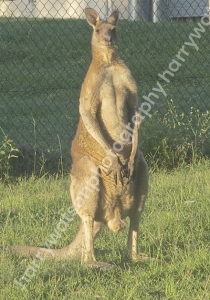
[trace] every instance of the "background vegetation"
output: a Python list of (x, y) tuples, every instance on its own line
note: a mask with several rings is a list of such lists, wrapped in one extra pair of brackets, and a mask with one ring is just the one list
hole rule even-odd
[[(47, 172), (56, 173), (61, 169), (61, 156), (63, 169), (69, 170), (69, 147), (78, 122), (78, 102), (81, 85), (91, 59), (90, 39), (92, 30), (85, 20), (60, 20), (10, 19), (1, 19), (0, 38), (1, 42), (1, 51), (0, 55), (2, 79), (0, 85), (1, 100), (0, 105), (0, 125), (4, 132), (20, 150), (19, 160), (10, 160), (13, 164), (18, 162), (13, 169), (16, 174), (33, 173), (40, 175)], [(143, 96), (149, 94), (156, 85), (158, 79), (167, 93), (167, 98), (163, 97), (157, 100), (151, 111), (152, 118), (146, 118), (142, 126), (140, 143), (151, 167), (162, 166), (173, 167), (184, 161), (192, 161), (196, 155), (210, 156), (209, 119), (210, 103), (209, 67), (210, 53), (208, 49), (210, 40), (209, 27), (205, 27), (205, 32), (201, 34), (201, 38), (196, 40), (199, 50), (187, 48), (189, 55), (168, 85), (157, 76), (168, 69), (168, 65), (178, 52), (184, 42), (189, 41), (189, 35), (197, 25), (197, 22), (178, 22), (156, 23), (132, 22), (120, 19), (118, 29), (120, 54), (133, 73), (139, 88), (139, 102), (143, 101)], [(4, 141), (4, 136), (0, 131), (0, 143)]]

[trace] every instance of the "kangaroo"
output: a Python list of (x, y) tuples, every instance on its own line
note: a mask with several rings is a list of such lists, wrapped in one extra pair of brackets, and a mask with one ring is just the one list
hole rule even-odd
[(94, 250), (94, 240), (104, 224), (113, 231), (118, 232), (127, 226), (123, 220), (129, 216), (130, 222), (127, 243), (127, 254), (130, 259), (138, 259), (137, 240), (140, 217), (144, 207), (148, 191), (148, 170), (146, 162), (138, 146), (138, 134), (140, 122), (140, 115), (138, 111), (138, 103), (137, 86), (128, 68), (118, 55), (116, 46), (117, 40), (116, 27), (120, 12), (114, 11), (106, 20), (102, 20), (97, 12), (91, 8), (85, 8), (86, 21), (93, 27), (92, 40), (92, 60), (81, 89), (79, 109), (80, 115), (78, 127), (71, 148), (72, 162), (70, 192), (73, 205), (81, 220), (79, 231), (71, 244), (61, 249), (48, 250), (43, 248), (26, 246), (9, 246), (4, 250), (25, 255), (34, 255), (41, 249), (43, 258), (49, 257), (62, 258), (72, 259), (79, 256), (83, 264), (92, 266), (108, 268), (109, 264), (96, 261)]

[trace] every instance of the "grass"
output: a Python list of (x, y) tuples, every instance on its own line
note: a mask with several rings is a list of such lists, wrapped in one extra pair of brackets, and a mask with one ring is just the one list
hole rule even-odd
[[(75, 299), (127, 299), (145, 300), (154, 299), (190, 299), (197, 300), (210, 299), (210, 258), (209, 254), (210, 230), (210, 219), (209, 215), (210, 205), (209, 199), (210, 193), (210, 161), (204, 161), (187, 167), (180, 167), (171, 172), (159, 171), (150, 175), (150, 193), (140, 226), (141, 230), (139, 245), (140, 252), (146, 253), (150, 259), (149, 261), (141, 261), (133, 263), (124, 261), (124, 249), (126, 240), (127, 230), (119, 234), (114, 234), (105, 229), (96, 241), (96, 255), (98, 260), (113, 263), (117, 267), (107, 271), (99, 271), (82, 267), (79, 262), (73, 262), (65, 261), (61, 262), (51, 261), (41, 263), (39, 269), (36, 274), (26, 286), (27, 290), (21, 290), (19, 286), (13, 282), (14, 278), (19, 279), (33, 260), (10, 255), (6, 253), (1, 253), (1, 278), (0, 282), (1, 292), (1, 299)], [(22, 179), (15, 185), (0, 185), (1, 211), (0, 221), (2, 241), (2, 245), (21, 244), (27, 244), (43, 246), (46, 240), (53, 231), (60, 219), (69, 206), (69, 196), (68, 192), (69, 182), (68, 178), (43, 177), (37, 180), (32, 177), (28, 180)], [(78, 224), (78, 218), (76, 217), (57, 242), (56, 247), (61, 247), (68, 244), (75, 234)]]
[[(69, 147), (78, 122), (78, 102), (81, 85), (91, 59), (91, 51), (90, 47), (91, 29), (85, 20), (56, 20), (22, 19), (0, 18), (0, 38), (1, 42), (0, 65), (0, 70), (3, 75), (0, 85), (1, 102), (0, 107), (0, 126), (8, 137), (13, 140), (18, 147), (27, 146), (37, 149), (53, 153), (57, 151), (59, 156), (61, 152), (68, 169), (69, 165)], [(161, 133), (165, 125), (169, 136), (172, 128), (168, 126), (172, 116), (168, 116), (168, 124), (161, 122), (168, 110), (168, 104), (172, 98), (176, 111), (177, 122), (186, 121), (180, 130), (191, 140), (195, 137), (191, 131), (190, 136), (185, 131), (191, 109), (199, 110), (202, 115), (210, 110), (209, 97), (210, 91), (208, 65), (210, 54), (208, 50), (210, 37), (209, 27), (205, 27), (205, 32), (201, 34), (201, 38), (196, 40), (199, 50), (192, 49), (188, 46), (189, 55), (178, 71), (168, 84), (160, 80), (157, 73), (162, 73), (167, 70), (170, 63), (184, 43), (189, 40), (189, 35), (198, 24), (194, 22), (174, 22), (156, 23), (132, 22), (120, 19), (118, 28), (119, 38), (119, 51), (121, 56), (132, 71), (139, 88), (139, 102), (143, 101), (143, 96), (149, 94), (159, 79), (168, 96), (159, 97), (151, 111), (153, 121), (147, 120), (148, 124), (157, 124), (149, 129), (152, 135), (148, 137), (148, 126), (143, 126), (141, 143), (148, 161), (152, 163), (154, 159), (161, 161), (162, 154), (157, 156), (156, 144), (151, 146), (147, 139), (152, 140), (154, 136), (160, 143), (164, 143)], [(209, 130), (205, 126), (207, 133), (205, 141), (208, 141)], [(172, 144), (166, 146), (174, 148), (176, 144)], [(3, 138), (0, 130), (0, 141)], [(186, 157), (188, 151), (184, 150)], [(209, 148), (208, 143), (205, 148)]]

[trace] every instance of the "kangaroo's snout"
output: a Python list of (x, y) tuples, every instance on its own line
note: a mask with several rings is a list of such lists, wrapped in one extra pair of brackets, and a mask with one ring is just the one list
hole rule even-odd
[(108, 35), (104, 37), (104, 40), (107, 45), (110, 46), (114, 44), (115, 44), (113, 37), (110, 35)]

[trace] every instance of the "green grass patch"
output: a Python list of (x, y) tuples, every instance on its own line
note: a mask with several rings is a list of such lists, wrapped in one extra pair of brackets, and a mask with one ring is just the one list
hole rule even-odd
[[(126, 242), (127, 230), (115, 235), (105, 228), (96, 241), (96, 255), (98, 260), (115, 264), (116, 268), (103, 272), (82, 267), (79, 262), (73, 262), (65, 261), (61, 262), (51, 261), (41, 263), (39, 269), (36, 274), (26, 286), (27, 290), (21, 290), (19, 286), (13, 282), (14, 278), (20, 279), (32, 260), (10, 255), (6, 253), (0, 253), (1, 274), (0, 278), (1, 298), (13, 300), (20, 299), (104, 299), (147, 300), (161, 299), (194, 300), (209, 299), (210, 291), (210, 266), (209, 245), (210, 219), (209, 215), (210, 205), (209, 199), (210, 193), (210, 183), (209, 161), (205, 161), (186, 167), (180, 167), (171, 172), (161, 171), (150, 174), (150, 193), (140, 226), (139, 251), (148, 255), (150, 260), (132, 263), (124, 261), (124, 250)], [(43, 246), (46, 240), (52, 232), (69, 206), (69, 179), (65, 177), (58, 179), (52, 177), (35, 180), (32, 176), (31, 180), (20, 179), (16, 185), (0, 185), (0, 208), (1, 214), (0, 221), (2, 241), (2, 245), (21, 244), (26, 244)], [(61, 247), (66, 245), (72, 240), (78, 225), (78, 219), (76, 216), (67, 230), (63, 232), (55, 247)]]

